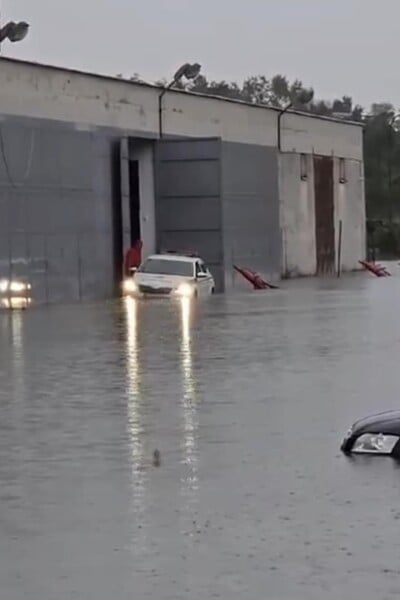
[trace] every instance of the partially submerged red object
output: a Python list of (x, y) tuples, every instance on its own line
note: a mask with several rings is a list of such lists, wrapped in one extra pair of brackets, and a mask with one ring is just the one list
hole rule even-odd
[(254, 289), (258, 290), (273, 289), (280, 289), (274, 285), (262, 278), (260, 274), (252, 270), (247, 268), (243, 268), (233, 265), (234, 269), (244, 277), (247, 281), (253, 285)]
[(386, 277), (391, 276), (391, 273), (383, 266), (379, 264), (374, 262), (364, 261), (360, 260), (359, 262), (364, 268), (378, 277)]

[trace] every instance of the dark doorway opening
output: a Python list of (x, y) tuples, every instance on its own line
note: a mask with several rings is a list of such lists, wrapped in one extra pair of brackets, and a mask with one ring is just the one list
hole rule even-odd
[(133, 246), (141, 239), (140, 222), (140, 195), (139, 172), (139, 161), (135, 160), (129, 160), (129, 201), (130, 223), (131, 246)]
[(314, 163), (315, 210), (316, 244), (317, 275), (324, 275), (333, 273), (335, 269), (335, 238), (334, 215), (334, 189), (333, 166), (333, 159), (330, 157), (314, 156)]
[(140, 215), (140, 192), (139, 169), (139, 160), (129, 160), (128, 138), (114, 143), (112, 155), (112, 174), (113, 210), (114, 256), (115, 288), (117, 294), (119, 294), (121, 281), (125, 273), (127, 254), (141, 238)]

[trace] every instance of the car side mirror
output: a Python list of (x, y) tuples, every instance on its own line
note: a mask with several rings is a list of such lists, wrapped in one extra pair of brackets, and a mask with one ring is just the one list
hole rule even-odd
[(130, 270), (131, 274), (133, 275), (137, 272), (138, 268), (136, 267), (131, 267)]
[(208, 276), (207, 273), (201, 272), (200, 272), (197, 274), (197, 278), (200, 279), (206, 278)]

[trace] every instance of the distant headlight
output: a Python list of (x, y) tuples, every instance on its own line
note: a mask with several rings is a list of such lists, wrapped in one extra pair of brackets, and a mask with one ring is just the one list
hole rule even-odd
[(9, 285), (9, 290), (14, 293), (20, 293), (25, 291), (29, 288), (28, 287), (26, 284), (19, 282), (15, 281), (11, 281)]
[(133, 279), (128, 279), (123, 282), (123, 291), (128, 294), (133, 294), (138, 292), (138, 286), (136, 283)]
[(179, 296), (184, 297), (192, 297), (194, 294), (195, 290), (194, 286), (191, 285), (187, 283), (182, 283), (177, 289), (176, 291)]
[(353, 453), (364, 454), (384, 454), (386, 455), (391, 454), (395, 446), (399, 440), (399, 437), (394, 435), (372, 434), (363, 434), (355, 441), (352, 450)]
[(0, 282), (0, 293), (5, 293), (7, 292), (16, 293), (16, 294), (25, 292), (31, 289), (31, 285), (22, 282), (3, 279)]

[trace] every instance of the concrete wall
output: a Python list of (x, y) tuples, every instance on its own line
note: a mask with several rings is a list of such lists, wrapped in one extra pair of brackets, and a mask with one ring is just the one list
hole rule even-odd
[(34, 302), (54, 302), (111, 296), (114, 284), (113, 220), (111, 160), (112, 144), (110, 139), (49, 125), (46, 129), (32, 122), (16, 122), (8, 120), (0, 123), (0, 277), (19, 276), (26, 277), (32, 282)]
[(197, 251), (207, 263), (216, 280), (217, 291), (221, 291), (224, 287), (221, 207), (221, 140), (214, 139), (182, 140), (166, 140), (159, 143), (157, 151), (157, 190), (156, 217), (158, 250), (163, 251), (167, 250), (182, 251)]
[(276, 149), (244, 144), (236, 144), (223, 142), (222, 147), (222, 196), (225, 279), (227, 287), (243, 283), (242, 279), (233, 275), (232, 264), (252, 268), (274, 279), (280, 276), (281, 253), (279, 215), (278, 168), (277, 154)]
[(339, 183), (339, 159), (335, 159), (334, 164), (335, 196), (335, 222), (336, 248), (338, 248), (339, 225), (339, 221), (342, 220), (342, 244), (341, 259), (342, 269), (345, 271), (355, 270), (360, 268), (358, 261), (365, 258), (366, 252), (366, 218), (364, 196), (363, 165), (360, 162), (352, 160), (346, 160), (344, 166), (347, 182), (343, 184)]
[(200, 139), (196, 140), (167, 140), (160, 143), (158, 154), (157, 230), (159, 249), (195, 250), (206, 260), (216, 280), (218, 291), (243, 283), (241, 279), (234, 277), (233, 264), (254, 268), (272, 278), (278, 278), (280, 274), (280, 243), (277, 154), (275, 149), (251, 145), (222, 142), (217, 139)]
[[(16, 115), (70, 122), (80, 127), (119, 129), (130, 135), (158, 137), (158, 98), (160, 90), (154, 87), (130, 82), (2, 58), (0, 73), (0, 86), (2, 93), (0, 115)], [(253, 106), (227, 100), (175, 91), (169, 91), (164, 98), (164, 131), (166, 135), (197, 137), (218, 137), (225, 141), (272, 146), (277, 146), (277, 127), (278, 111), (270, 108)], [(362, 130), (360, 126), (288, 112), (282, 119), (282, 147), (284, 151), (311, 152), (360, 160), (362, 153)]]
[(315, 201), (313, 167), (312, 157), (308, 154), (305, 165), (308, 179), (302, 182), (301, 175), (301, 158), (299, 154), (280, 154), (279, 162), (280, 211), (282, 254), (281, 272), (283, 276), (290, 277), (314, 275), (316, 271), (316, 244), (315, 221)]
[(332, 121), (327, 119), (310, 118), (309, 116), (288, 112), (283, 116), (281, 121), (282, 143), (282, 151), (291, 153), (295, 152), (299, 153), (314, 154), (324, 156), (334, 156), (363, 161), (363, 140), (362, 127), (343, 122)]
[[(280, 212), (282, 235), (282, 275), (289, 277), (315, 275), (316, 269), (315, 199), (313, 161), (311, 155), (306, 155), (305, 161), (307, 180), (301, 180), (301, 155), (294, 153), (283, 153), (279, 158)], [(365, 256), (366, 235), (365, 226), (365, 209), (363, 171), (362, 161), (344, 159), (346, 183), (339, 183), (339, 158), (334, 158), (334, 191), (335, 241), (336, 261), (337, 256), (339, 229), (339, 221), (342, 220), (342, 267), (345, 272), (359, 268), (358, 261)]]
[[(154, 147), (158, 134), (158, 88), (2, 58), (0, 72), (1, 100), (0, 121), (3, 141), (0, 159), (0, 274), (12, 268), (29, 269), (43, 298), (50, 300), (108, 296), (112, 291), (118, 242), (113, 232), (118, 202), (122, 203), (123, 249), (127, 248), (130, 242), (128, 160), (140, 160), (141, 225), (145, 256), (159, 247), (195, 248), (211, 264), (220, 289), (231, 281), (231, 260), (246, 263), (272, 277), (280, 271), (294, 275), (313, 275), (315, 271), (315, 231), (312, 153), (346, 159), (347, 183), (339, 185), (335, 175), (335, 220), (343, 219), (343, 265), (345, 269), (354, 268), (365, 247), (365, 213), (362, 171), (362, 127), (289, 112), (282, 117), (282, 153), (279, 158), (279, 183), (276, 152), (278, 111), (272, 109), (170, 90), (164, 97), (163, 128), (167, 137), (182, 138), (178, 143), (161, 141), (158, 157), (154, 157)], [(308, 153), (309, 169), (307, 182), (300, 179), (300, 153)], [(116, 148), (122, 140), (120, 164), (115, 170)]]

